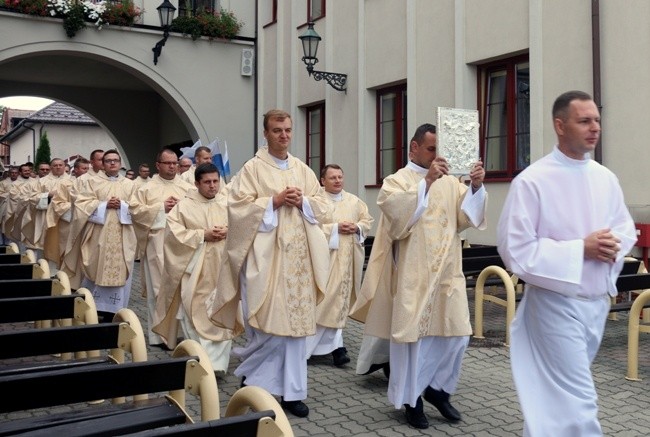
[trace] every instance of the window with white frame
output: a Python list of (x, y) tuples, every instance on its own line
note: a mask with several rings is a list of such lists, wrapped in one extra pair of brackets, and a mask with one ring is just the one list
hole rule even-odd
[(530, 81), (528, 56), (524, 55), (479, 66), (479, 108), (481, 120), (481, 148), (487, 179), (511, 179), (530, 164)]

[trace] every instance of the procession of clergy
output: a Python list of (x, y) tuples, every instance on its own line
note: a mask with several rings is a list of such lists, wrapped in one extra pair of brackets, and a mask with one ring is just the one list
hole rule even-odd
[[(331, 353), (334, 366), (342, 367), (350, 361), (341, 335), (348, 316), (366, 324), (355, 371), (364, 375), (382, 368), (389, 378), (387, 398), (396, 409), (404, 408), (407, 423), (422, 430), (430, 426), (423, 409), (423, 398), (452, 423), (462, 419), (450, 400), (458, 385), (462, 362), (472, 332), (462, 260), (460, 232), (468, 228), (485, 229), (487, 197), (481, 160), (468, 170), (469, 184), (450, 174), (448, 160), (436, 154), (436, 126), (426, 123), (418, 127), (409, 143), (409, 163), (384, 179), (377, 200), (381, 214), (365, 274), (363, 243), (374, 222), (364, 201), (345, 191), (343, 169), (335, 164), (325, 165), (318, 179), (311, 168), (288, 152), (293, 134), (291, 115), (277, 108), (264, 114), (265, 143), (227, 185), (222, 181), (208, 147), (196, 149), (193, 165), (165, 148), (156, 157), (157, 174), (149, 178), (145, 164), (134, 181), (121, 175), (121, 158), (117, 150), (94, 150), (89, 160), (77, 159), (70, 178), (61, 159), (39, 165), (34, 179), (28, 164), (12, 170), (0, 187), (3, 236), (36, 251), (69, 276), (72, 288), (89, 288), (105, 321), (128, 304), (135, 259), (139, 260), (146, 284), (148, 343), (173, 349), (179, 337), (194, 339), (204, 346), (217, 374), (226, 374), (231, 355), (242, 360), (234, 372), (243, 385), (259, 386), (281, 398), (281, 406), (297, 417), (307, 417), (307, 358)], [(532, 164), (513, 181), (498, 227), (498, 249), (507, 266), (528, 285), (513, 324), (511, 355), (514, 379), (524, 415), (524, 435), (562, 436), (601, 435), (595, 386), (589, 368), (598, 350), (615, 281), (637, 236), (615, 175), (590, 158), (600, 135), (600, 114), (589, 94), (572, 90), (559, 96), (553, 107), (553, 123), (559, 141), (552, 153)], [(245, 332), (246, 345), (231, 349), (232, 339)]]
[[(228, 232), (227, 189), (212, 161), (211, 149), (200, 146), (195, 152), (194, 163), (187, 157), (179, 159), (174, 151), (164, 148), (156, 158), (157, 173), (150, 178), (147, 164), (141, 165), (137, 177), (122, 176), (121, 157), (116, 150), (93, 150), (89, 159), (78, 158), (71, 169), (59, 158), (38, 165), (35, 173), (31, 163), (10, 168), (0, 186), (0, 202), (3, 238), (48, 260), (52, 271), (59, 269), (67, 273), (73, 289), (84, 287), (92, 291), (101, 321), (110, 321), (118, 310), (128, 306), (134, 261), (140, 262), (148, 311), (148, 344), (173, 349), (178, 337), (195, 339), (206, 349), (217, 374), (225, 374), (228, 368), (232, 335), (210, 321), (209, 312), (217, 287), (218, 267), (226, 262), (225, 241)], [(364, 257), (363, 242), (373, 223), (364, 202), (343, 190), (343, 171), (337, 164), (330, 164), (324, 169), (322, 182), (328, 190), (321, 193), (325, 201), (335, 206), (333, 213), (338, 223), (322, 223), (322, 230), (332, 249), (329, 283), (332, 291), (320, 307), (318, 334), (310, 338), (309, 355), (332, 354), (334, 365), (343, 366), (350, 361), (343, 344), (342, 331), (349, 312), (351, 292), (360, 287)]]

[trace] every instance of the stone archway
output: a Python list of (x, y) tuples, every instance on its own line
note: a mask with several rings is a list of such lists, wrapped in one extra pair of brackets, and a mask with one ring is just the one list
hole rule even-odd
[(57, 20), (21, 17), (0, 12), (4, 34), (11, 36), (0, 41), (0, 96), (19, 95), (35, 95), (63, 102), (83, 111), (105, 128), (125, 151), (131, 163), (149, 162), (161, 147), (200, 139), (206, 144), (217, 137), (228, 142), (231, 168), (236, 168), (254, 153), (255, 124), (255, 80), (241, 73), (242, 48), (251, 47), (251, 43), (244, 41), (193, 41), (189, 38), (176, 37), (170, 38), (157, 65), (153, 64), (151, 49), (159, 38), (159, 33), (146, 29), (125, 29), (108, 27), (99, 31), (87, 29), (71, 39), (65, 37)]

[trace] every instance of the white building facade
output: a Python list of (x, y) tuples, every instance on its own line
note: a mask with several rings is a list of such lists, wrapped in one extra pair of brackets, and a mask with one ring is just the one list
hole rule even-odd
[[(488, 172), (486, 185), (490, 195), (487, 232), (467, 231), (470, 242), (495, 244), (495, 228), (511, 179), (528, 164), (550, 152), (556, 141), (550, 113), (553, 100), (560, 94), (573, 88), (591, 93), (602, 108), (602, 142), (595, 157), (618, 175), (634, 219), (641, 222), (650, 222), (650, 194), (639, 179), (650, 157), (646, 141), (650, 113), (644, 109), (650, 93), (642, 78), (650, 77), (650, 33), (641, 30), (650, 28), (650, 1), (634, 0), (623, 3), (613, 0), (588, 1), (580, 0), (258, 0), (258, 55), (259, 83), (258, 105), (261, 113), (276, 106), (291, 112), (294, 122), (292, 153), (305, 160), (316, 170), (326, 163), (338, 162), (345, 170), (347, 190), (365, 199), (376, 217), (379, 213), (375, 203), (382, 178), (403, 165), (408, 156), (405, 149), (416, 127), (425, 122), (436, 123), (436, 107), (478, 109), (481, 125), (481, 154)], [(315, 23), (314, 29), (322, 38), (315, 70), (348, 74), (346, 93), (308, 77), (299, 38), (306, 30), (308, 20)]]

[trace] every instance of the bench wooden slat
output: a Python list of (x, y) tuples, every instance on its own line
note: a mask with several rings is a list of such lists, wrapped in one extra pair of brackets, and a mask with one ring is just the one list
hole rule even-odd
[(0, 342), (3, 346), (0, 350), (0, 359), (5, 359), (61, 353), (116, 348), (120, 327), (120, 323), (105, 323), (105, 324), (51, 328), (23, 330), (6, 332), (0, 332)]
[(636, 261), (626, 261), (624, 262), (622, 270), (621, 269), (620, 275), (622, 275), (637, 274), (642, 261), (638, 260)]
[(96, 399), (109, 399), (132, 395), (184, 389), (186, 368), (189, 359), (199, 360), (195, 357), (181, 357), (157, 361), (124, 363), (119, 365), (101, 364), (84, 368), (74, 372), (63, 370), (46, 371), (31, 375), (25, 374), (0, 377), (0, 391), (10, 402), (0, 402), (0, 413), (92, 401)]
[(72, 295), (36, 297), (25, 298), (3, 299), (0, 302), (0, 323), (10, 323), (39, 320), (65, 319), (74, 317), (75, 311), (75, 299), (84, 296), (79, 294), (70, 294)]
[(253, 437), (257, 436), (257, 432), (259, 425), (259, 421), (264, 418), (270, 418), (275, 420), (275, 413), (271, 410), (258, 412), (251, 412), (241, 415), (231, 417), (227, 417), (216, 420), (186, 424), (168, 428), (158, 428), (132, 434), (128, 434), (132, 437), (149, 437), (176, 436), (199, 437), (230, 436), (236, 436), (243, 437), (248, 436)]
[(21, 374), (26, 374), (45, 371), (48, 370), (72, 370), (86, 366), (91, 366), (104, 363), (115, 363), (115, 361), (107, 356), (99, 356), (101, 357), (83, 358), (71, 360), (45, 361), (35, 361), (28, 363), (22, 363), (8, 364), (0, 367), (0, 377)]
[(10, 298), (41, 297), (52, 295), (52, 285), (54, 281), (51, 279), (11, 279), (9, 280), (0, 280), (0, 299)]
[(463, 258), (462, 261), (462, 266), (463, 272), (466, 276), (473, 275), (478, 275), (486, 267), (494, 265), (500, 267), (505, 268), (503, 261), (500, 256), (496, 255), (491, 256), (486, 256)]
[(34, 264), (25, 263), (21, 264), (0, 264), (0, 279), (32, 279), (34, 272)]
[(15, 420), (0, 424), (0, 436), (27, 433), (31, 436), (41, 436), (45, 437), (58, 436), (72, 437), (108, 435), (113, 436), (143, 431), (155, 427), (163, 427), (184, 424), (187, 419), (183, 411), (163, 397), (158, 397), (144, 401), (138, 401), (131, 403), (99, 406), (53, 415), (49, 415)]
[(0, 256), (0, 264), (19, 264), (21, 261), (21, 255), (19, 254), (13, 254), (1, 253)]
[(650, 288), (650, 273), (636, 273), (638, 274), (620, 275), (617, 280), (616, 285), (618, 292), (622, 292), (636, 290), (641, 290)]
[(487, 246), (475, 246), (464, 248), (462, 248), (462, 257), (465, 258), (473, 257), (490, 256), (499, 256), (498, 251), (496, 246), (491, 246), (485, 245)]

